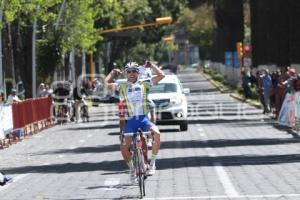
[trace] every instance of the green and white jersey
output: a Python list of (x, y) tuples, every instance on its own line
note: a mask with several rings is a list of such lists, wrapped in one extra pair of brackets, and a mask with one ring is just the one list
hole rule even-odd
[(149, 88), (153, 85), (151, 80), (144, 80), (142, 81), (138, 81), (135, 83), (125, 82), (127, 83), (116, 83), (116, 85), (115, 90), (119, 92), (120, 96), (120, 98), (125, 100), (127, 111), (128, 117), (130, 117), (142, 115), (147, 115), (149, 111), (149, 109), (147, 105), (147, 97)]

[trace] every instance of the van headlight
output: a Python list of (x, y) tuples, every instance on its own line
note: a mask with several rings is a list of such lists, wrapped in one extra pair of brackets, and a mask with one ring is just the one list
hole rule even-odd
[(173, 105), (177, 105), (182, 103), (183, 102), (183, 98), (179, 97), (175, 97), (171, 99), (170, 98), (170, 103)]

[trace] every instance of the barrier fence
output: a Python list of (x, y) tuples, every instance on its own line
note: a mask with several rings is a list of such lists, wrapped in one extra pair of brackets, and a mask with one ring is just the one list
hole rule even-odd
[[(1, 142), (0, 147), (3, 147), (22, 139), (22, 138), (48, 127), (53, 124), (51, 108), (52, 108), (52, 101), (51, 97), (44, 97), (42, 98), (28, 99), (21, 102), (16, 102), (11, 105), (0, 106), (1, 107), (0, 122), (2, 124), (11, 124), (13, 127), (7, 127), (0, 130), (4, 134), (4, 138), (1, 138), (1, 134), (0, 137)], [(7, 110), (11, 110), (12, 117), (9, 119), (5, 118), (9, 112)], [(4, 112), (6, 110), (6, 115)]]

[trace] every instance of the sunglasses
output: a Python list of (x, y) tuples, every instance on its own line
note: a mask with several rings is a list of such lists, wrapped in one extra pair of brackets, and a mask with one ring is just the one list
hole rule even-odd
[(132, 73), (138, 73), (138, 71), (136, 70), (129, 70), (128, 69), (127, 74)]

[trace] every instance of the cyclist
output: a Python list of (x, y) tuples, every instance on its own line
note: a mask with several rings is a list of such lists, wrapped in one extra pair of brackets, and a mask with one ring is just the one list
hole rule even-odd
[[(80, 106), (84, 106), (86, 105), (81, 105), (82, 103), (84, 104), (84, 97), (87, 97), (88, 95), (88, 93), (84, 84), (87, 84), (84, 82), (78, 87), (76, 86), (73, 90), (73, 98), (75, 102), (74, 103), (73, 115), (71, 119), (71, 121), (74, 121), (74, 116), (76, 120), (76, 122), (77, 124), (79, 120)], [(88, 115), (88, 110), (87, 113)]]
[(131, 172), (131, 180), (135, 181), (135, 176), (133, 164), (130, 151), (131, 137), (127, 134), (137, 132), (139, 127), (145, 132), (150, 130), (153, 134), (155, 143), (153, 143), (151, 160), (149, 168), (149, 175), (153, 175), (156, 169), (155, 162), (160, 146), (160, 133), (158, 127), (150, 121), (147, 115), (148, 111), (147, 100), (148, 90), (153, 84), (157, 84), (160, 80), (164, 78), (164, 73), (155, 65), (151, 64), (151, 69), (157, 74), (150, 79), (142, 81), (138, 80), (139, 74), (139, 68), (137, 63), (133, 62), (129, 62), (125, 67), (125, 71), (127, 76), (127, 83), (112, 83), (113, 78), (122, 72), (118, 69), (114, 69), (109, 73), (105, 79), (104, 85), (108, 88), (119, 92), (122, 99), (124, 99), (126, 105), (128, 118), (124, 128), (125, 144), (121, 144), (120, 148), (124, 159), (129, 167)]
[[(54, 102), (54, 106), (57, 102), (58, 109), (61, 105), (63, 109), (63, 111), (65, 116), (63, 117), (68, 117), (68, 114), (69, 108), (67, 103), (65, 103), (65, 100), (69, 99), (71, 96), (72, 89), (70, 84), (66, 82), (62, 81), (58, 81), (56, 87), (54, 84), (54, 87), (52, 95)], [(55, 117), (58, 113), (55, 112)]]

